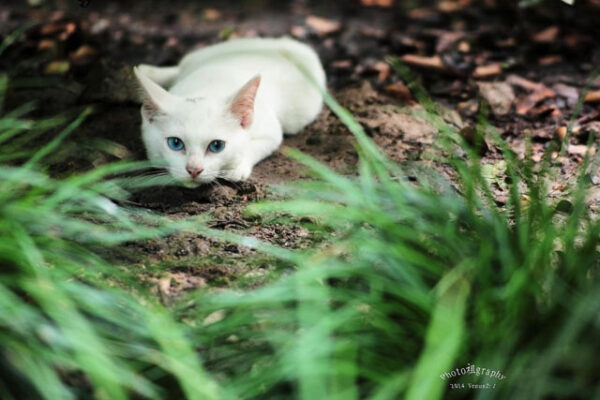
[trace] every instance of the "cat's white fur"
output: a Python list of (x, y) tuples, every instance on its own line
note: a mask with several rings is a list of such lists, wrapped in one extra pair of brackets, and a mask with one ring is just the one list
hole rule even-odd
[[(248, 178), (255, 164), (274, 152), (282, 142), (283, 133), (295, 134), (315, 119), (322, 107), (322, 98), (319, 88), (325, 88), (325, 74), (317, 54), (307, 45), (288, 38), (271, 39), (264, 38), (236, 39), (197, 50), (184, 57), (178, 66), (164, 67), (141, 65), (134, 70), (143, 90), (142, 123), (142, 136), (150, 160), (162, 160), (173, 177), (193, 186), (220, 178), (232, 181), (241, 181)], [(172, 151), (167, 142), (168, 137), (176, 137), (184, 141), (185, 149), (181, 151)], [(208, 147), (212, 140), (225, 140), (225, 149), (219, 153), (209, 152)], [(203, 171), (196, 176), (189, 171)], [(307, 74), (312, 77), (312, 84), (307, 78)]]

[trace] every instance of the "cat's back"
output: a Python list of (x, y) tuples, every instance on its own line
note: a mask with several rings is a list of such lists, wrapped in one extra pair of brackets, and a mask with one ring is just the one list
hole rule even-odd
[(178, 67), (179, 71), (169, 91), (176, 95), (187, 97), (226, 98), (233, 94), (254, 76), (261, 75), (261, 82), (255, 101), (262, 107), (268, 107), (274, 112), (286, 133), (296, 133), (316, 117), (322, 107), (322, 98), (320, 90), (325, 88), (325, 73), (318, 56), (309, 46), (289, 38), (253, 38), (249, 39), (237, 39), (204, 48), (193, 52), (184, 57)]
[(305, 73), (310, 74), (319, 86), (325, 87), (325, 75), (317, 54), (309, 46), (289, 38), (244, 38), (236, 39), (199, 49), (185, 56), (179, 64), (179, 73), (171, 87), (173, 94), (188, 95), (192, 92), (211, 92), (215, 90), (225, 90), (237, 88), (253, 76), (261, 74), (263, 89), (270, 90), (286, 84), (310, 84), (306, 79)]

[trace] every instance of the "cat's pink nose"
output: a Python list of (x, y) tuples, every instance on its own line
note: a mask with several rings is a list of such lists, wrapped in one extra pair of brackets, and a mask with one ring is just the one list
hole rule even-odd
[(203, 172), (203, 168), (199, 167), (197, 167), (187, 166), (186, 169), (190, 176), (194, 179)]

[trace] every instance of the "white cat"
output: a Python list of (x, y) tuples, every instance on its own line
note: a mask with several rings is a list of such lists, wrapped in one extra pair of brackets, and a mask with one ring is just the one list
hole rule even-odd
[[(295, 134), (315, 119), (322, 107), (322, 98), (319, 88), (325, 88), (325, 74), (317, 54), (307, 45), (288, 38), (273, 39), (253, 38), (232, 40), (197, 50), (184, 57), (178, 66), (171, 67), (139, 66), (133, 69), (143, 89), (142, 122), (142, 135), (149, 159), (165, 162), (169, 172), (174, 178), (192, 186), (222, 178), (232, 181), (247, 180), (254, 165), (274, 152), (282, 141), (283, 133)], [(307, 79), (306, 74), (312, 76), (313, 84)]]

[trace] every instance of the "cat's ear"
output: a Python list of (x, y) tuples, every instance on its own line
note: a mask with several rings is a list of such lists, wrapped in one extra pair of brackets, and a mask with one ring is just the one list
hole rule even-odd
[(249, 80), (236, 94), (230, 104), (230, 110), (235, 117), (240, 121), (242, 128), (247, 129), (252, 124), (254, 111), (254, 105), (257, 91), (261, 81), (260, 75), (257, 75)]
[(140, 85), (142, 105), (142, 114), (144, 118), (150, 122), (152, 122), (153, 118), (160, 114), (164, 114), (169, 107), (174, 101), (174, 96), (169, 93), (163, 88), (143, 74), (138, 67), (134, 67), (134, 73)]

